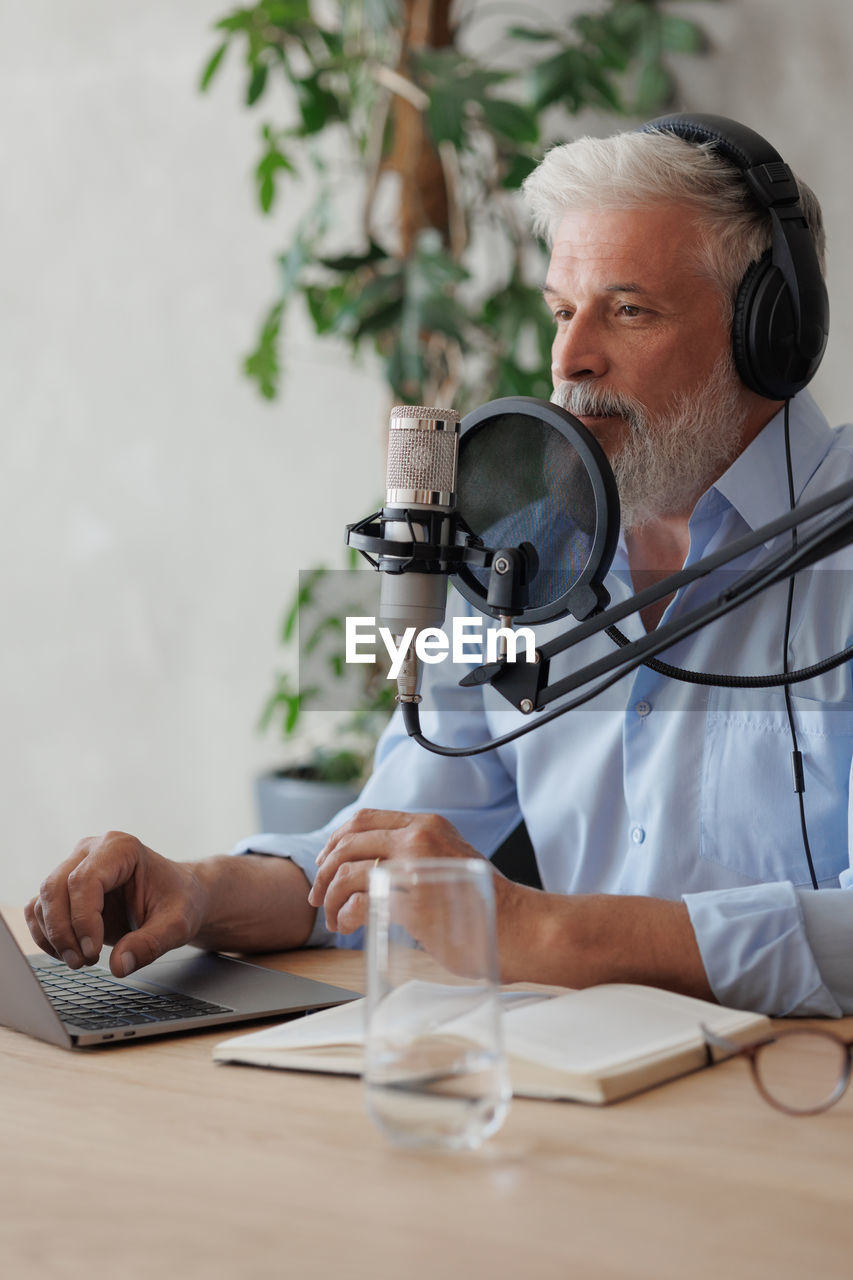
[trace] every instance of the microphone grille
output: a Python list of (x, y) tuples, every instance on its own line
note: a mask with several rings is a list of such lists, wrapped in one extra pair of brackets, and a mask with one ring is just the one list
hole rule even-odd
[(408, 419), (406, 418), (417, 419), (425, 423), (459, 423), (461, 414), (452, 409), (410, 405), (395, 405), (391, 412), (392, 425), (395, 418)]
[(416, 495), (403, 500), (431, 500), (425, 495), (435, 495), (439, 501), (448, 502), (455, 491), (456, 483), (459, 414), (455, 410), (404, 405), (392, 409), (389, 435), (386, 484), (388, 503), (394, 502), (405, 495)]

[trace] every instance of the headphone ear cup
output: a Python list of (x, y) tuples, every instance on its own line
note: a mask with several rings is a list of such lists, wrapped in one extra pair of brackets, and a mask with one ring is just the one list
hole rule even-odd
[(775, 400), (787, 399), (799, 392), (808, 382), (818, 363), (805, 360), (798, 352), (795, 336), (796, 326), (789, 288), (780, 270), (772, 265), (769, 249), (760, 259), (750, 265), (741, 282), (735, 302), (732, 326), (732, 346), (735, 365), (741, 379), (747, 387), (761, 396)]

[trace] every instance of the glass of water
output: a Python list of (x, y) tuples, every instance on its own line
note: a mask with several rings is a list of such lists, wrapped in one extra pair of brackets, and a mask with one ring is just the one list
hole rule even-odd
[(448, 1149), (475, 1148), (501, 1127), (509, 1108), (510, 1088), (501, 1034), (493, 877), (491, 864), (481, 859), (403, 859), (378, 863), (369, 875), (368, 990), (365, 1078), (368, 1115), (396, 1145)]

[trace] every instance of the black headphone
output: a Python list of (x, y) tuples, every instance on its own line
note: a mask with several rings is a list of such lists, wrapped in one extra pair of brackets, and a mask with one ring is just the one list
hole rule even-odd
[(715, 150), (740, 169), (757, 206), (770, 215), (772, 247), (750, 265), (739, 286), (734, 307), (732, 341), (735, 366), (746, 387), (771, 400), (787, 400), (806, 386), (818, 369), (828, 338), (829, 304), (813, 238), (802, 211), (796, 179), (774, 148), (754, 130), (726, 117), (708, 114), (676, 114), (660, 117), (641, 126), (640, 132), (659, 130), (672, 133), (691, 143), (712, 143)]

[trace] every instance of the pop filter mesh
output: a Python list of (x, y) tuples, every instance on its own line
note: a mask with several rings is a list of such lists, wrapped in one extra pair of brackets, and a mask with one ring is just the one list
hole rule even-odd
[[(533, 545), (539, 558), (539, 571), (530, 585), (528, 609), (547, 606), (565, 595), (579, 579), (590, 558), (596, 531), (596, 496), (585, 463), (571, 442), (553, 426), (527, 413), (508, 413), (495, 416), (461, 436), (457, 484), (458, 511), (488, 548), (515, 547), (526, 541)], [(489, 570), (471, 569), (472, 576), (487, 590)]]

